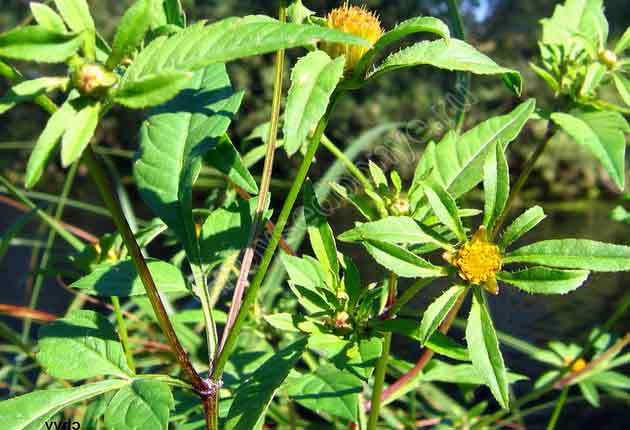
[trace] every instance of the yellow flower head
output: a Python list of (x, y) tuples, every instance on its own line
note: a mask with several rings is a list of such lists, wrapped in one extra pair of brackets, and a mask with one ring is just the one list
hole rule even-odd
[[(383, 29), (379, 17), (374, 13), (369, 11), (363, 7), (351, 6), (346, 2), (344, 5), (331, 11), (328, 15), (326, 21), (328, 27), (363, 38), (373, 44), (380, 39), (383, 33)], [(323, 43), (322, 49), (329, 54), (332, 58), (336, 58), (342, 55), (346, 56), (346, 70), (349, 71), (354, 69), (364, 55), (368, 52), (368, 48), (362, 46), (339, 43)]]
[(498, 288), (496, 280), (496, 274), (501, 270), (502, 262), (500, 250), (496, 245), (488, 241), (485, 228), (482, 226), (469, 241), (460, 247), (453, 256), (448, 258), (451, 264), (459, 270), (459, 276), (463, 279), (473, 284), (482, 285), (490, 292), (494, 294), (498, 294)]
[[(571, 367), (571, 372), (575, 373), (579, 372), (584, 369), (587, 365), (587, 363), (583, 358), (579, 358), (579, 359), (575, 361)], [(573, 361), (573, 359), (571, 358), (565, 358), (564, 363), (565, 361), (565, 366), (569, 366)]]

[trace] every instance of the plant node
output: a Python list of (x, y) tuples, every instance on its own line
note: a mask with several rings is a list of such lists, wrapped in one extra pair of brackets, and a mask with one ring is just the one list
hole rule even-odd
[(83, 95), (94, 96), (99, 94), (115, 85), (117, 83), (118, 79), (117, 75), (106, 69), (103, 65), (95, 63), (85, 63), (76, 67), (76, 68), (73, 74), (73, 82), (75, 86)]

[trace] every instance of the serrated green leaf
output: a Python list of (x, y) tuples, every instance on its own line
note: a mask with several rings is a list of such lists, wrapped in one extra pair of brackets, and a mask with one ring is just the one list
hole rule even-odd
[(170, 412), (174, 405), (174, 400), (169, 386), (163, 382), (152, 380), (136, 380), (129, 385), (117, 392), (110, 402), (105, 413), (105, 424), (109, 430), (167, 430)]
[(509, 169), (503, 148), (499, 145), (495, 145), (495, 150), (489, 151), (484, 165), (484, 213), (483, 224), (488, 231), (492, 231), (495, 221), (502, 215), (507, 203), (510, 191), (510, 184)]
[(307, 224), (307, 228), (311, 246), (317, 259), (322, 265), (325, 271), (331, 274), (333, 279), (337, 279), (339, 275), (339, 264), (336, 244), (333, 231), (327, 222), (322, 209), (318, 201), (310, 182), (306, 183), (304, 191), (304, 213)]
[(201, 262), (206, 269), (208, 271), (220, 264), (230, 255), (243, 249), (247, 246), (249, 239), (251, 225), (253, 221), (256, 208), (257, 198), (253, 198), (248, 201), (240, 201), (226, 208), (220, 208), (215, 210), (207, 217), (202, 226), (199, 242), (201, 258)]
[(142, 125), (139, 151), (134, 166), (134, 174), (141, 196), (145, 202), (174, 232), (185, 248), (189, 258), (196, 263), (200, 260), (192, 214), (192, 187), (200, 171), (202, 163), (201, 156), (215, 145), (224, 134), (241, 102), (242, 94), (233, 92), (224, 65), (219, 64), (208, 67), (195, 73), (186, 90), (168, 103), (153, 110), (152, 114)]
[(108, 68), (112, 69), (118, 65), (124, 57), (134, 51), (141, 43), (153, 20), (154, 0), (137, 0), (125, 13), (120, 22), (113, 41), (111, 54), (107, 60), (106, 64)]
[(630, 378), (627, 374), (609, 370), (598, 372), (588, 377), (588, 381), (598, 385), (607, 387), (623, 389), (625, 390), (630, 389)]
[(449, 229), (457, 237), (460, 242), (466, 241), (466, 235), (458, 210), (457, 204), (451, 195), (438, 183), (436, 182), (429, 184), (423, 184), (422, 188), (434, 213), (443, 225)]
[(77, 112), (63, 135), (61, 149), (61, 159), (63, 167), (67, 167), (78, 160), (94, 135), (100, 118), (101, 106), (100, 102), (90, 102), (79, 108), (80, 103), (77, 103)]
[(301, 357), (307, 345), (307, 337), (293, 343), (270, 357), (246, 380), (237, 388), (234, 394), (234, 400), (230, 408), (225, 425), (226, 430), (251, 430), (259, 420), (264, 417), (266, 411), (276, 392), (287, 377), (296, 363)]
[(58, 147), (61, 139), (67, 128), (75, 123), (73, 121), (77, 112), (73, 103), (72, 95), (49, 119), (43, 131), (39, 137), (31, 154), (27, 166), (25, 180), (25, 186), (30, 189), (38, 182), (45, 168)]
[(592, 63), (588, 68), (584, 81), (580, 90), (580, 96), (595, 96), (597, 88), (599, 87), (607, 72), (607, 68), (603, 65), (599, 63)]
[(254, 194), (258, 194), (258, 185), (248, 169), (239, 152), (228, 135), (224, 134), (212, 148), (205, 153), (203, 158), (205, 163), (222, 173), (233, 183), (249, 193)]
[(513, 285), (526, 292), (536, 294), (565, 294), (578, 288), (584, 284), (589, 276), (589, 272), (584, 270), (576, 270), (572, 271), (552, 269), (543, 267), (535, 267), (515, 272), (499, 272), (496, 278)]
[(183, 72), (175, 71), (146, 77), (140, 80), (134, 81), (123, 87), (121, 87), (114, 93), (113, 98), (116, 102), (128, 107), (135, 109), (140, 109), (159, 105), (170, 100), (178, 94), (181, 90), (185, 88), (193, 76), (191, 72)]
[(285, 48), (304, 46), (323, 40), (331, 42), (348, 43), (370, 46), (365, 40), (349, 34), (319, 26), (285, 23), (263, 16), (249, 16), (241, 18), (230, 18), (208, 25), (203, 22), (190, 26), (169, 38), (161, 37), (154, 40), (141, 52), (122, 78), (121, 83), (122, 87), (147, 76), (172, 71), (194, 71), (212, 64), (229, 62), (240, 58), (272, 52)]
[[(45, 368), (47, 373), (54, 377), (75, 380), (85, 379), (98, 376), (109, 375), (124, 378), (128, 378), (134, 374), (128, 367), (124, 353), (113, 326), (105, 317), (95, 312), (86, 310), (74, 311), (63, 318), (50, 323), (42, 327), (39, 332), (39, 351), (37, 355), (38, 362)], [(60, 353), (60, 351), (74, 351), (71, 357)]]
[(527, 245), (509, 253), (503, 259), (503, 263), (531, 263), (540, 264), (552, 267), (607, 272), (630, 271), (630, 247), (582, 239), (565, 239), (563, 240), (549, 240)]
[(591, 405), (597, 408), (600, 404), (599, 400), (599, 396), (596, 386), (589, 382), (584, 381), (577, 383), (583, 396)]
[(320, 289), (326, 289), (326, 274), (320, 263), (316, 260), (311, 258), (300, 258), (282, 254), (281, 260), (289, 277), (291, 289), (298, 299), (298, 302), (310, 313), (314, 313), (329, 309), (329, 305), (325, 298), (321, 294)]
[(366, 240), (373, 240), (391, 243), (404, 244), (408, 245), (434, 243), (440, 245), (447, 245), (446, 239), (443, 240), (428, 228), (409, 217), (388, 217), (377, 221), (359, 224), (353, 229), (349, 230), (338, 236), (339, 240), (346, 242), (354, 242)]
[(419, 329), (420, 339), (421, 343), (425, 344), (435, 332), (446, 317), (466, 288), (465, 286), (455, 285), (447, 290), (439, 297), (428, 306), (424, 313)]
[(22, 82), (14, 86), (5, 94), (0, 99), (0, 115), (12, 108), (18, 103), (34, 99), (38, 96), (54, 90), (55, 89), (64, 87), (68, 82), (68, 78), (52, 77), (44, 77)]
[(42, 27), (57, 33), (65, 33), (67, 29), (62, 19), (54, 10), (44, 3), (31, 2), (30, 5), (31, 12), (36, 22)]
[[(475, 367), (469, 364), (458, 364), (454, 365), (433, 359), (425, 368), (420, 380), (430, 382), (428, 381), (461, 384), (481, 385), (485, 383), (484, 377), (480, 376)], [(527, 377), (512, 373), (507, 373), (509, 382), (514, 382), (528, 379)]]
[(81, 45), (83, 39), (79, 35), (72, 33), (59, 33), (40, 26), (29, 26), (25, 27), (19, 27), (9, 31), (0, 34), (0, 57), (4, 57), (18, 60), (33, 61), (44, 63), (54, 63), (63, 62), (76, 53)]
[(509, 405), (509, 397), (507, 373), (502, 355), (500, 351), (497, 336), (485, 301), (480, 290), (476, 289), (466, 329), (466, 337), (471, 360), (474, 367), (481, 376), (502, 408), (507, 409)]
[(113, 379), (87, 384), (77, 387), (58, 389), (40, 390), (0, 402), (0, 416), (7, 429), (16, 430), (41, 430), (49, 419), (73, 404), (84, 401), (104, 393), (122, 388), (129, 384), (129, 380), (119, 380)]
[(393, 54), (388, 57), (372, 72), (367, 77), (371, 79), (394, 70), (422, 65), (427, 65), (448, 70), (469, 72), (480, 75), (502, 75), (509, 88), (519, 95), (522, 91), (522, 79), (520, 73), (514, 70), (502, 67), (470, 45), (460, 39), (451, 39), (420, 42), (410, 47)]
[[(130, 296), (145, 295), (146, 291), (140, 279), (134, 266), (130, 260), (126, 260), (113, 264), (103, 264), (98, 266), (88, 275), (74, 282), (70, 287), (80, 289), (83, 293), (106, 297), (116, 296), (125, 297)], [(185, 278), (177, 267), (162, 261), (149, 259), (147, 263), (149, 270), (152, 275), (158, 289), (162, 293), (182, 293), (189, 292)]]
[(329, 414), (333, 416), (355, 422), (359, 404), (359, 394), (362, 390), (362, 380), (348, 372), (339, 370), (331, 366), (322, 366), (314, 373), (303, 375), (291, 381), (288, 390), (290, 396), (298, 403), (306, 408), (314, 411), (319, 414)]
[(94, 60), (96, 51), (95, 41), (96, 35), (95, 25), (89, 10), (87, 0), (54, 0), (55, 4), (61, 15), (70, 29), (81, 36), (85, 43), (84, 48), (88, 57)]
[(401, 277), (408, 278), (431, 278), (446, 276), (446, 271), (441, 267), (433, 265), (427, 261), (402, 247), (394, 244), (370, 240), (362, 243), (368, 252), (375, 260), (379, 264)]
[(565, 46), (565, 51), (569, 52), (574, 46), (582, 46), (586, 43), (588, 48), (597, 50), (603, 47), (608, 37), (608, 24), (603, 12), (603, 0), (568, 0), (563, 4), (557, 5), (551, 18), (540, 20), (543, 28), (542, 42), (546, 44)]
[(535, 100), (529, 100), (524, 102), (508, 114), (490, 119), (482, 123), (458, 137), (455, 133), (449, 133), (435, 148), (433, 171), (431, 178), (443, 185), (453, 198), (457, 199), (480, 183), (483, 178), (483, 165), (488, 152), (499, 143), (504, 149), (518, 136), (522, 129), (533, 113), (535, 108)]
[(546, 217), (542, 208), (538, 206), (534, 206), (526, 211), (514, 220), (505, 230), (499, 242), (499, 247), (505, 248), (520, 238), (535, 227), (537, 225)]
[(630, 80), (623, 75), (619, 73), (614, 73), (613, 76), (616, 88), (619, 94), (626, 105), (630, 107)]
[(588, 148), (602, 164), (617, 186), (623, 190), (625, 186), (625, 168), (626, 134), (630, 132), (630, 128), (621, 113), (610, 111), (588, 112), (575, 111), (571, 114), (567, 114), (558, 112), (551, 115), (551, 119), (563, 129), (575, 142)]
[(614, 51), (617, 55), (621, 54), (630, 47), (630, 27), (628, 27), (616, 45)]
[(326, 111), (332, 95), (337, 85), (343, 76), (345, 63), (342, 57), (332, 60), (322, 51), (314, 51), (299, 60), (294, 67), (291, 76), (291, 87), (288, 94), (284, 122), (284, 147), (289, 157), (297, 152), (304, 143), (310, 131), (315, 127)]

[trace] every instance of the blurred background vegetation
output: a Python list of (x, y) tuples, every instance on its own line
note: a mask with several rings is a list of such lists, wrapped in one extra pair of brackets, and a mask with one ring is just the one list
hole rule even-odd
[[(542, 159), (523, 195), (524, 206), (543, 201), (550, 218), (538, 235), (547, 238), (574, 236), (628, 244), (630, 227), (610, 220), (611, 209), (624, 200), (600, 166), (589, 153), (561, 136)], [(342, 102), (329, 129), (330, 137), (344, 148), (363, 132), (387, 122), (407, 123), (407, 141), (419, 155), (428, 139), (439, 139), (451, 121), (453, 110), (445, 101), (455, 82), (455, 75), (421, 68), (414, 68), (377, 81)], [(586, 287), (568, 297), (537, 298), (506, 290), (498, 302), (493, 300), (493, 311), (499, 328), (539, 344), (554, 338), (566, 340), (582, 339), (592, 326), (605, 320), (627, 288), (628, 275), (599, 275)], [(536, 97), (540, 105), (552, 111), (555, 102), (552, 93), (527, 65), (538, 60), (539, 19), (552, 15), (557, 0), (462, 0), (467, 40), (502, 65), (519, 70), (524, 76), (526, 97)], [(232, 64), (228, 68), (235, 87), (246, 92), (244, 103), (230, 131), (235, 142), (244, 148), (252, 143), (244, 140), (256, 127), (269, 119), (272, 94), (273, 56), (264, 56)], [(47, 115), (34, 105), (23, 104), (0, 117), (0, 171), (14, 183), (21, 185), (29, 150), (45, 124)], [(115, 154), (112, 158), (124, 184), (131, 181), (131, 163), (142, 113), (114, 110), (97, 134), (98, 145)], [(472, 98), (464, 129), (495, 115), (506, 113), (520, 102), (497, 79), (475, 78), (472, 83)], [(205, 19), (212, 21), (230, 16), (257, 13), (275, 15), (276, 0), (183, 0), (190, 21)], [(378, 12), (386, 29), (407, 18), (420, 15), (433, 15), (448, 21), (446, 2), (438, 0), (354, 0)], [(0, 267), (0, 281), (5, 287), (0, 292), (0, 302), (24, 305), (27, 301), (30, 253), (27, 247), (12, 248)], [(91, 4), (98, 28), (110, 40), (122, 12), (133, 0), (92, 0)], [(514, 178), (543, 131), (536, 122), (530, 122), (523, 134), (510, 146), (508, 157)], [(618, 418), (629, 411), (623, 407), (614, 413), (605, 409), (595, 412), (574, 411), (584, 428), (627, 429)], [(630, 25), (630, 2), (626, 0), (605, 0), (613, 41)], [(2, 0), (0, 11), (0, 32), (28, 20), (28, 0)], [(113, 230), (109, 220), (70, 208), (65, 219), (97, 235)], [(278, 200), (297, 167), (299, 156), (289, 160), (280, 150), (274, 174), (278, 180), (272, 190)], [(101, 204), (86, 173), (81, 169), (70, 197), (85, 203)], [(55, 161), (36, 191), (59, 195), (65, 173)], [(40, 308), (62, 313), (69, 296), (51, 281), (46, 287), (56, 292), (47, 296)], [(337, 233), (352, 223), (355, 216), (349, 208), (334, 213), (331, 220)], [(505, 357), (515, 371), (532, 375), (532, 364), (507, 350)], [(339, 0), (302, 0), (321, 16), (340, 4)], [(317, 179), (326, 171), (333, 159), (328, 153), (321, 150), (311, 175)], [(62, 70), (44, 70), (29, 64), (18, 64), (27, 77), (66, 73)], [(18, 212), (0, 203), (0, 230), (6, 230)], [(127, 187), (138, 215), (148, 220), (149, 214), (132, 187)], [(199, 206), (208, 195), (212, 181), (206, 181), (197, 195)], [(383, 144), (400, 145), (400, 134), (383, 137)], [(410, 179), (414, 164), (394, 166)], [(285, 82), (288, 88), (289, 68), (299, 53), (290, 51)], [(30, 238), (41, 239), (43, 232), (32, 229)], [(0, 80), (0, 94), (7, 90), (7, 83)], [(366, 258), (360, 266), (368, 269), (373, 266)], [(64, 249), (60, 245), (55, 252), (63, 255)], [(624, 329), (630, 329), (630, 321), (626, 320)]]

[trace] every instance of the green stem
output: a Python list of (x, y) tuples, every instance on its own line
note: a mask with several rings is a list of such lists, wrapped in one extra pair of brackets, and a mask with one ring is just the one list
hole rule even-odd
[(132, 351), (129, 344), (128, 333), (127, 327), (122, 314), (120, 304), (119, 298), (116, 296), (112, 296), (111, 301), (114, 308), (119, 336), (124, 350), (128, 366), (135, 374), (135, 369), (136, 369)]
[[(0, 61), (0, 76), (2, 76), (16, 84), (23, 82), (25, 80), (22, 74), (16, 69), (12, 66)], [(39, 95), (33, 100), (40, 106), (49, 113), (53, 113), (57, 110), (57, 106), (55, 104), (48, 96), (44, 95)]]
[[(460, 98), (455, 115), (455, 128), (460, 131), (463, 126), (466, 113), (466, 107), (468, 95), (470, 91), (471, 78), (471, 74), (467, 72), (458, 72), (456, 80), (456, 90)], [(465, 34), (463, 22), (459, 9), (457, 0), (447, 0), (449, 14), (454, 36), (461, 40), (465, 40)]]
[(326, 112), (320, 121), (310, 141), (305, 155), (300, 165), (295, 179), (285, 201), (259, 267), (251, 284), (246, 290), (241, 308), (228, 335), (224, 346), (219, 353), (212, 372), (212, 380), (219, 380), (229, 356), (234, 348), (240, 332), (247, 318), (249, 308), (254, 304), (259, 289), (269, 268), (283, 232), (314, 158), (334, 107), (338, 94), (335, 94)]
[(345, 153), (338, 148), (325, 134), (322, 138), (322, 146), (326, 148), (333, 155), (344, 164), (347, 169), (361, 184), (364, 188), (373, 191), (373, 186), (371, 182), (352, 161), (347, 157)]
[(552, 415), (549, 422), (547, 426), (547, 430), (555, 430), (555, 428), (567, 399), (569, 387), (565, 386), (562, 391), (557, 402)]
[(382, 353), (376, 365), (374, 376), (374, 386), (372, 394), (370, 411), (368, 419), (367, 430), (376, 430), (381, 407), (382, 399), (381, 397), (383, 392), (385, 379), (391, 344), (392, 333), (388, 331), (383, 338), (383, 346)]
[(212, 361), (218, 345), (218, 337), (215, 319), (214, 319), (212, 302), (211, 300), (207, 282), (207, 277), (199, 264), (191, 264), (191, 269), (193, 273), (194, 282), (196, 286), (198, 295), (200, 299), (205, 328), (207, 347), (208, 351), (209, 369), (212, 365)]
[[(382, 397), (389, 358), (391, 346), (392, 333), (389, 332), (384, 335), (382, 353), (376, 365), (374, 376), (374, 383), (371, 401), (371, 406), (368, 419), (367, 430), (376, 430), (381, 409)], [(394, 306), (396, 302), (398, 279), (395, 273), (390, 272), (389, 276), (387, 306), (386, 314), (387, 318), (392, 318), (391, 310)]]
[[(250, 229), (247, 247), (244, 252), (240, 269), (221, 342), (220, 351), (224, 348), (228, 336), (241, 309), (242, 302), (254, 257), (256, 245), (261, 229), (264, 215), (269, 197), (269, 191), (272, 175), (278, 135), (281, 102), (283, 89), (285, 50), (281, 49), (276, 52), (275, 67), (275, 78), (274, 82), (270, 126), (262, 176), (254, 220)], [(280, 0), (279, 13), (280, 22), (286, 22), (286, 9), (284, 0)]]
[(532, 172), (537, 162), (548, 146), (555, 133), (556, 129), (553, 123), (550, 120), (548, 126), (545, 136), (541, 142), (540, 141), (534, 152), (527, 161), (520, 175), (515, 184), (512, 188), (504, 210), (498, 219), (492, 232), (491, 233), (491, 238), (497, 237), (496, 236), (503, 226), (515, 201)]
[(160, 327), (168, 342), (176, 358), (187, 377), (198, 392), (203, 393), (207, 391), (207, 384), (199, 375), (194, 368), (187, 354), (177, 336), (163, 304), (155, 283), (133, 233), (122, 211), (120, 204), (113, 195), (111, 185), (107, 179), (101, 165), (96, 158), (90, 146), (84, 151), (84, 160), (94, 180), (104, 202), (111, 214), (114, 222), (125, 244), (133, 263), (144, 286)]

